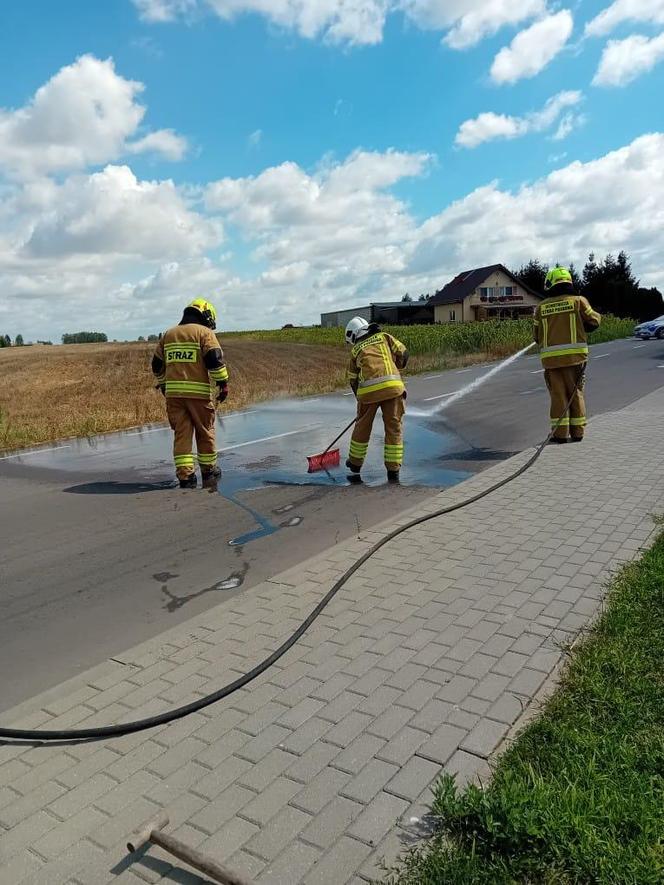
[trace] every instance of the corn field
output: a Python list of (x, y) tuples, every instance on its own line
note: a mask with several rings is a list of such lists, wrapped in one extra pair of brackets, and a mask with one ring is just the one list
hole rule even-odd
[[(517, 351), (532, 341), (532, 320), (511, 320), (476, 323), (464, 323), (404, 326), (383, 326), (384, 330), (401, 340), (412, 355), (461, 355), (473, 353), (482, 353), (501, 356)], [(220, 333), (221, 341), (238, 337), (258, 341), (290, 343), (294, 344), (340, 346), (344, 345), (344, 330), (340, 328), (305, 327), (291, 329), (229, 333)], [(601, 328), (590, 336), (591, 344), (630, 336), (635, 322), (629, 319), (620, 319), (607, 315), (603, 319)]]

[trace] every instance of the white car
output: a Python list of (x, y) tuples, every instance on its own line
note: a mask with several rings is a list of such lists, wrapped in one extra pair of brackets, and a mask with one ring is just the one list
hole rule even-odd
[(640, 324), (636, 326), (633, 332), (634, 336), (646, 340), (651, 338), (664, 339), (664, 315)]

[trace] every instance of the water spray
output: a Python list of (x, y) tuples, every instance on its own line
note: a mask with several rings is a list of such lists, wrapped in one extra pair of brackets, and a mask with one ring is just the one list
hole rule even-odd
[(448, 408), (454, 403), (479, 387), (514, 362), (528, 351), (535, 346), (535, 342), (532, 343), (491, 368), (489, 371), (482, 375), (452, 394), (442, 402), (428, 409), (417, 408), (419, 407), (409, 409), (409, 414), (415, 417), (430, 417), (440, 414)]

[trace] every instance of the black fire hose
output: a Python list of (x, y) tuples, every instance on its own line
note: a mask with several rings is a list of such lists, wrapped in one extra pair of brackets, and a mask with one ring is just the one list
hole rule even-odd
[(168, 724), (216, 703), (252, 682), (272, 666), (299, 640), (352, 576), (377, 552), (396, 537), (412, 528), (475, 503), (510, 483), (522, 475), (534, 465), (566, 416), (573, 400), (582, 384), (584, 375), (580, 372), (574, 391), (568, 402), (563, 415), (527, 461), (513, 473), (480, 492), (463, 501), (437, 510), (431, 513), (414, 519), (392, 531), (374, 544), (349, 567), (291, 636), (266, 658), (245, 674), (217, 690), (188, 704), (153, 716), (122, 724), (76, 729), (40, 730), (0, 728), (0, 739), (24, 740), (33, 742), (50, 741), (102, 740), (107, 738), (118, 737)]

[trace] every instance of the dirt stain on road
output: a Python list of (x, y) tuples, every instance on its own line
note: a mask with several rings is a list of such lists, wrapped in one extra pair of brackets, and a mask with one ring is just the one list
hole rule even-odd
[[(170, 591), (166, 583), (163, 584), (161, 591), (166, 598), (164, 609), (171, 613), (176, 612), (188, 603), (209, 593), (228, 592), (238, 588), (243, 584), (249, 569), (249, 563), (245, 561), (240, 570), (233, 573), (226, 578), (196, 592), (188, 594), (183, 596), (179, 596)], [(169, 579), (177, 576), (173, 575), (169, 575)], [(164, 573), (166, 576), (170, 573)], [(153, 577), (157, 578), (157, 574)]]

